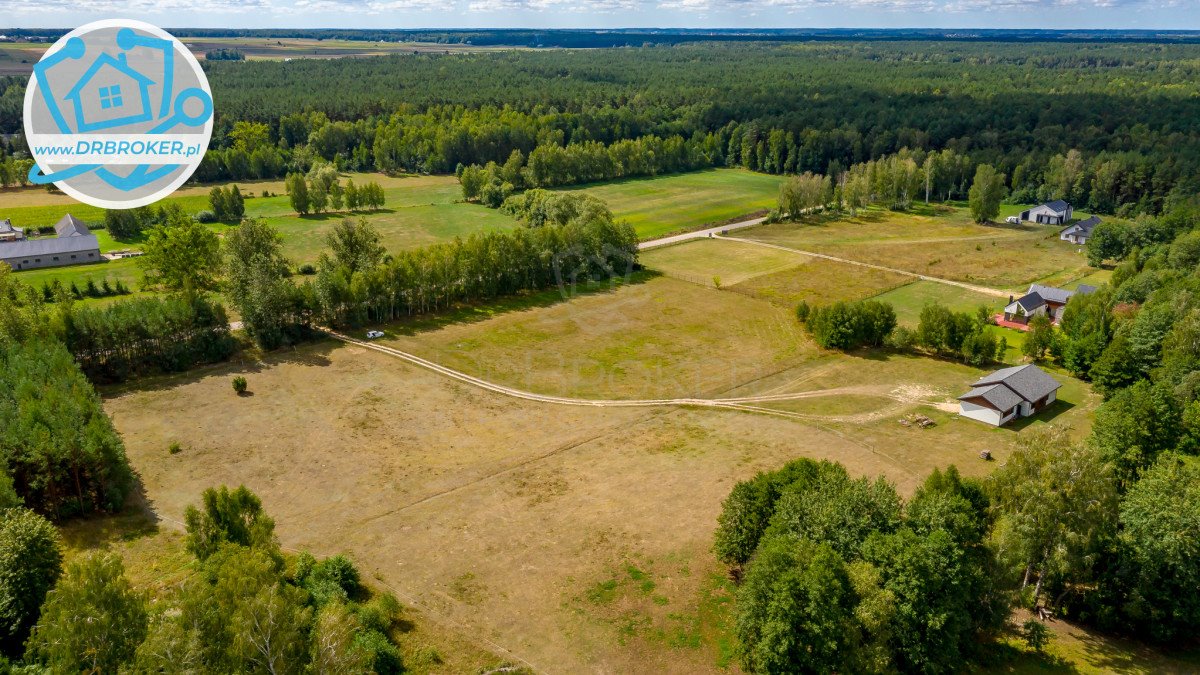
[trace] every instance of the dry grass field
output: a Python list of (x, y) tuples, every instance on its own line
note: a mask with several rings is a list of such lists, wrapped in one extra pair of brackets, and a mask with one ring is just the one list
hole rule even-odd
[[(458, 667), (499, 658), (551, 672), (712, 672), (731, 666), (731, 588), (709, 552), (719, 504), (735, 482), (800, 456), (837, 460), (857, 475), (884, 475), (907, 495), (933, 467), (955, 463), (967, 474), (980, 475), (996, 465), (976, 458), (986, 448), (1002, 462), (1026, 433), (1045, 424), (1072, 424), (1082, 433), (1096, 400), (1072, 380), (1050, 417), (999, 431), (940, 410), (981, 371), (938, 360), (882, 354), (849, 355), (820, 351), (802, 333), (788, 308), (730, 291), (648, 273), (611, 288), (606, 285), (566, 298), (548, 294), (426, 321), (393, 324), (384, 343), (501, 383), (540, 392), (587, 397), (732, 396), (805, 391), (807, 398), (761, 405), (757, 411), (670, 406), (639, 408), (571, 406), (526, 401), (469, 386), (370, 349), (330, 341), (184, 375), (152, 379), (106, 392), (105, 399), (163, 531), (177, 530), (184, 507), (209, 485), (243, 483), (262, 496), (286, 548), (351, 554), (374, 584), (393, 589), (427, 631), (419, 639), (445, 650), (465, 640), (473, 646)], [(913, 411), (928, 414), (939, 423), (932, 429), (905, 428), (897, 420)], [(237, 373), (249, 379), (251, 396), (237, 397), (228, 384)], [(169, 557), (156, 573), (168, 581), (173, 573)], [(173, 441), (184, 447), (178, 455), (166, 451)]]
[(858, 217), (807, 223), (779, 223), (745, 231), (741, 236), (765, 242), (933, 276), (1006, 290), (1021, 291), (1033, 282), (1060, 285), (1085, 277), (1095, 271), (1076, 247), (1058, 239), (1060, 228), (1034, 225), (980, 225), (973, 223), (965, 209), (945, 206), (916, 208), (912, 213), (897, 213), (875, 209), (863, 210)]
[[(953, 400), (982, 370), (940, 360), (876, 352), (849, 355), (817, 349), (794, 318), (792, 301), (873, 296), (908, 279), (862, 278), (869, 270), (736, 242), (703, 240), (646, 253), (648, 271), (616, 283), (539, 294), (386, 326), (383, 344), (506, 386), (546, 394), (584, 398), (735, 397), (791, 393), (795, 398), (728, 410), (679, 404), (644, 407), (574, 406), (530, 401), (481, 389), (361, 346), (329, 341), (169, 377), (153, 378), (105, 392), (105, 405), (124, 438), (159, 534), (113, 537), (110, 545), (135, 558), (166, 550), (138, 582), (161, 587), (179, 575), (179, 561), (165, 548), (178, 538), (182, 511), (207, 486), (244, 483), (262, 497), (286, 549), (350, 554), (372, 584), (395, 591), (416, 625), (405, 649), (430, 645), (449, 658), (429, 672), (472, 672), (504, 661), (548, 672), (716, 672), (734, 668), (732, 586), (709, 551), (721, 502), (735, 482), (800, 456), (841, 461), (854, 475), (885, 476), (909, 495), (933, 468), (955, 464), (967, 475), (984, 475), (1006, 459), (1028, 434), (1048, 425), (1069, 425), (1078, 438), (1087, 433), (1098, 396), (1061, 372), (1061, 402), (1042, 416), (1001, 430), (953, 415)], [(917, 411), (936, 420), (930, 429), (902, 426), (898, 420)], [(235, 396), (229, 380), (240, 373), (249, 380), (250, 396)], [(738, 281), (717, 289), (711, 276)], [(997, 462), (978, 459), (986, 448)]]
[[(1001, 452), (1024, 432), (998, 431), (944, 415), (933, 430), (902, 429), (894, 419), (907, 409), (930, 410), (916, 403), (868, 425), (754, 413), (665, 407), (644, 409), (567, 407), (521, 401), (458, 384), (370, 350), (324, 342), (254, 363), (234, 364), (109, 392), (106, 402), (144, 484), (148, 503), (171, 530), (186, 507), (208, 485), (244, 483), (262, 496), (285, 546), (325, 554), (348, 552), (371, 579), (396, 591), (406, 605), (503, 656), (496, 644), (543, 670), (705, 672), (720, 664), (727, 634), (712, 624), (729, 618), (712, 606), (723, 592), (713, 578), (720, 573), (707, 552), (720, 503), (734, 482), (799, 456), (837, 459), (857, 475), (885, 475), (908, 493), (930, 469), (956, 461), (970, 474), (988, 469), (960, 444), (964, 433)], [(888, 371), (875, 362), (829, 355), (800, 370), (778, 373), (767, 383), (750, 383), (742, 391), (787, 385), (816, 388), (834, 380), (842, 387), (856, 374), (876, 386), (890, 386), (888, 375), (909, 382), (903, 363)], [(237, 397), (228, 385), (235, 373), (247, 376), (253, 396)], [(954, 365), (946, 381), (975, 375)], [(182, 443), (183, 453), (168, 454), (171, 442)]]

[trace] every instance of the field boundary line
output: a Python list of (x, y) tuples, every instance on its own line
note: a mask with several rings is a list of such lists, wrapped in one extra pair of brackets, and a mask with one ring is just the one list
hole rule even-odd
[(994, 297), (1008, 298), (1012, 293), (989, 287), (966, 283), (885, 266), (803, 250), (745, 238), (725, 236), (717, 234), (712, 238), (756, 245), (790, 252), (802, 255), (898, 274), (918, 279), (957, 287)]

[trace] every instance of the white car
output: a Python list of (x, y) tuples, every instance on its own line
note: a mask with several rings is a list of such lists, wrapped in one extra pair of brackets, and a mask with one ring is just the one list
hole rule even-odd
[(367, 330), (366, 335), (367, 339), (375, 339), (380, 338), (384, 336), (384, 332), (376, 330)]
[(1020, 221), (1018, 216), (1010, 216), (1006, 218), (1006, 222), (1010, 224), (1019, 224)]

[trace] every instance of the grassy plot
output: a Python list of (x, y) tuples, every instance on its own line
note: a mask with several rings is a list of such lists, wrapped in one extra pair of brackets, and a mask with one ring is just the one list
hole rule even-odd
[(672, 277), (708, 286), (731, 286), (761, 275), (782, 271), (804, 264), (808, 258), (786, 252), (743, 243), (710, 239), (700, 239), (676, 245), (651, 249), (640, 254), (639, 258), (643, 265)]
[(1005, 299), (970, 291), (966, 289), (930, 281), (917, 280), (881, 294), (871, 299), (892, 304), (900, 324), (915, 327), (919, 320), (921, 311), (927, 304), (940, 304), (956, 312), (965, 312), (974, 313), (978, 307), (984, 306), (995, 312), (1001, 311), (1006, 303)]
[[(712, 582), (711, 536), (722, 501), (734, 482), (801, 456), (837, 459), (855, 475), (885, 475), (908, 493), (932, 467), (963, 459), (951, 443), (932, 444), (917, 432), (901, 438), (909, 446), (894, 459), (859, 441), (854, 430), (782, 417), (733, 411), (669, 408), (630, 409), (557, 406), (523, 401), (467, 386), (370, 350), (327, 342), (269, 355), (265, 362), (232, 363), (173, 377), (154, 378), (108, 392), (105, 402), (162, 525), (170, 529), (205, 486), (244, 483), (262, 497), (285, 547), (325, 555), (347, 552), (367, 577), (396, 591), (404, 605), (470, 638), (498, 645), (540, 669), (677, 672), (714, 672), (730, 663), (728, 592)], [(555, 313), (559, 323), (590, 327), (605, 316), (687, 302), (686, 312), (697, 313), (714, 295), (727, 315), (735, 302), (769, 314), (770, 305), (668, 279), (573, 299), (579, 311), (565, 312), (561, 304), (502, 315), (474, 324), (525, 348), (581, 352), (589, 340), (553, 337), (554, 325), (530, 314)], [(715, 321), (700, 334), (711, 343), (692, 356), (720, 367), (722, 345), (743, 342), (734, 349), (759, 359), (773, 347), (764, 336), (743, 337), (736, 322)], [(874, 363), (828, 353), (814, 358), (812, 372), (835, 366), (851, 374)], [(252, 396), (237, 397), (228, 384), (236, 373), (246, 376)], [(673, 315), (653, 326), (667, 341), (682, 324)], [(762, 388), (748, 372), (742, 381), (747, 392)], [(553, 382), (557, 372), (538, 372), (536, 377)], [(679, 358), (674, 366), (691, 368), (695, 362)], [(170, 455), (170, 443), (179, 442), (184, 451)], [(532, 367), (554, 371), (549, 359)], [(607, 339), (624, 342), (616, 330)]]
[(472, 321), (447, 323), (439, 319), (396, 323), (388, 331), (388, 344), (471, 374), (540, 393), (581, 397), (647, 398), (713, 395), (748, 380), (812, 357), (817, 352), (789, 311), (741, 295), (720, 292), (671, 278), (640, 274), (621, 286), (595, 285), (576, 297), (565, 297), (557, 290), (511, 301), (495, 312)]
[(750, 230), (740, 236), (780, 245), (923, 274), (1015, 291), (1022, 290), (1030, 283), (1041, 280), (1051, 283), (1074, 279), (1093, 272), (1083, 255), (1057, 238), (1060, 228), (1049, 226), (980, 225), (971, 222), (968, 210), (960, 208), (940, 206), (915, 208), (912, 213), (896, 213), (873, 209), (862, 211), (858, 217), (821, 221), (816, 224), (780, 223)]
[(833, 261), (790, 253), (803, 262), (800, 266), (782, 271), (753, 278), (733, 286), (729, 290), (767, 301), (789, 309), (794, 309), (801, 300), (815, 306), (840, 301), (860, 300), (905, 283), (910, 277), (889, 272), (849, 265)]
[(585, 191), (607, 202), (618, 219), (624, 219), (634, 226), (640, 238), (649, 239), (675, 232), (699, 229), (706, 225), (714, 225), (764, 213), (775, 206), (782, 177), (756, 173), (739, 169), (713, 169), (704, 171), (647, 178), (635, 178), (571, 189)]

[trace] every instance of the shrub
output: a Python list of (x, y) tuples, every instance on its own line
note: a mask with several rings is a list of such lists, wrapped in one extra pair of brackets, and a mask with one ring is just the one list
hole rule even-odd
[(200, 223), (208, 224), (217, 222), (217, 216), (212, 210), (203, 210), (196, 213), (195, 219)]
[(317, 271), (314, 265), (310, 263), (306, 263), (299, 266), (298, 273), (302, 275), (314, 275)]
[(21, 508), (4, 511), (0, 523), (0, 654), (11, 657), (18, 657), (31, 628), (36, 623), (43, 600), (61, 574), (62, 562), (58, 532), (45, 518), (26, 509)]
[(1034, 618), (1030, 618), (1023, 623), (1021, 631), (1022, 638), (1030, 648), (1036, 652), (1041, 652), (1049, 640), (1049, 630), (1042, 622)]
[(182, 450), (182, 445), (178, 442), (172, 442), (169, 446), (168, 450), (171, 455), (179, 454)]
[(235, 376), (232, 381), (232, 387), (235, 392), (240, 395), (245, 394), (248, 389), (248, 383), (245, 377), (241, 376)]

